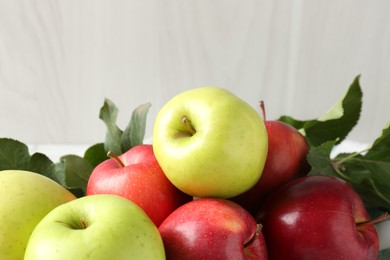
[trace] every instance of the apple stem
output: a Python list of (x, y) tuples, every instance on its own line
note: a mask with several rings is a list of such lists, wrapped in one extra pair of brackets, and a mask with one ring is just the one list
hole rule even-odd
[(375, 224), (386, 220), (389, 219), (390, 216), (388, 212), (385, 212), (385, 213), (374, 219), (368, 221), (360, 222), (362, 223), (357, 223), (357, 228), (360, 229), (361, 229), (368, 225), (373, 225)]
[(263, 226), (261, 225), (263, 224), (257, 224), (256, 227), (255, 231), (253, 235), (249, 241), (248, 241), (244, 244), (244, 248), (246, 248), (250, 246), (256, 239), (260, 234)]
[(186, 116), (183, 116), (181, 120), (184, 125), (185, 125), (187, 129), (190, 133), (192, 135), (193, 135), (197, 132), (196, 131), (191, 124), (189, 120), (188, 120)]
[(118, 156), (114, 155), (116, 154), (111, 151), (110, 150), (107, 154), (107, 156), (115, 160), (121, 167), (125, 167), (124, 163), (120, 160)]
[(261, 109), (262, 113), (263, 121), (266, 121), (266, 115), (264, 102), (262, 99), (260, 102), (259, 100), (259, 105)]

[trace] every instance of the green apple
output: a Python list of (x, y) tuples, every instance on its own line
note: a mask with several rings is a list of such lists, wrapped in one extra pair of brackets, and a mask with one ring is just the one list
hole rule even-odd
[(0, 172), (0, 259), (4, 260), (9, 259), (23, 259), (28, 240), (33, 230), (40, 220), (54, 208), (69, 201), (74, 200), (75, 196), (62, 186), (54, 181), (42, 175), (33, 172), (17, 170), (4, 170)]
[(31, 236), (26, 249), (25, 260), (47, 260), (92, 259), (96, 260), (103, 259), (143, 259), (165, 259), (165, 253), (162, 239), (158, 230), (152, 221), (141, 208), (131, 201), (116, 195), (98, 194), (83, 197), (60, 206), (51, 211), (36, 227)]
[(246, 102), (226, 89), (211, 86), (192, 89), (178, 94), (166, 103), (159, 111), (155, 121), (152, 140), (156, 158), (169, 180), (182, 191), (195, 197), (210, 197), (229, 198), (240, 194), (248, 190), (259, 180), (264, 166), (268, 148), (268, 138), (264, 123), (262, 119), (255, 109)]

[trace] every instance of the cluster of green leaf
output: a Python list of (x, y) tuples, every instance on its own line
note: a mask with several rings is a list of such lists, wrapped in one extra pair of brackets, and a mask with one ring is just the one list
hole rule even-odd
[(287, 116), (280, 117), (280, 120), (288, 123), (301, 130), (305, 135), (310, 145), (310, 151), (307, 157), (312, 169), (309, 175), (320, 175), (335, 176), (350, 183), (361, 196), (368, 208), (377, 209), (384, 211), (390, 211), (390, 125), (384, 128), (381, 134), (370, 147), (363, 151), (358, 151), (351, 153), (341, 153), (332, 158), (331, 153), (335, 146), (344, 140), (350, 132), (357, 124), (359, 120), (362, 107), (362, 99), (363, 95), (359, 82), (360, 76), (357, 76), (349, 88), (344, 97), (337, 102), (325, 115), (313, 120), (297, 120)]
[(108, 158), (106, 154), (110, 151), (118, 155), (135, 146), (143, 143), (145, 132), (147, 115), (151, 104), (149, 103), (143, 104), (134, 109), (129, 123), (123, 132), (117, 125), (118, 108), (110, 99), (105, 99), (104, 103), (100, 110), (99, 118), (106, 124), (107, 128), (106, 137), (104, 143), (98, 143), (91, 146), (85, 151), (83, 156), (69, 154), (61, 157), (59, 162), (55, 163), (44, 154), (38, 152), (30, 155), (28, 146), (20, 141), (8, 138), (0, 138), (0, 170), (5, 170), (9, 169), (18, 170), (27, 170), (42, 174), (52, 179), (68, 189), (78, 197), (84, 196), (89, 177), (95, 167)]

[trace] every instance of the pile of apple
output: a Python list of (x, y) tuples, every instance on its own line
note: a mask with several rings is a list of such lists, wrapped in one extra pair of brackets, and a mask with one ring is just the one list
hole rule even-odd
[(318, 176), (306, 176), (311, 169), (306, 160), (309, 147), (304, 136), (294, 128), (282, 122), (266, 120), (263, 104), (263, 117), (247, 103), (225, 89), (214, 87), (204, 87), (190, 90), (179, 94), (166, 103), (159, 112), (154, 125), (153, 144), (139, 145), (120, 155), (110, 154), (110, 158), (96, 167), (89, 178), (85, 197), (77, 198), (62, 186), (46, 177), (26, 171), (0, 171), (0, 203), (3, 210), (0, 214), (0, 259), (55, 259), (221, 259), (376, 259), (379, 252), (379, 238), (374, 226), (375, 220), (371, 220), (360, 197), (348, 183), (332, 177)]

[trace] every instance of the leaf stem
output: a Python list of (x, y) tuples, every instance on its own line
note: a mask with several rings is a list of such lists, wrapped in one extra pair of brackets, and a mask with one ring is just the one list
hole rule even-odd
[[(371, 186), (372, 190), (369, 191), (374, 192), (375, 192), (376, 195), (389, 205), (390, 205), (390, 200), (384, 196), (380, 190), (376, 187), (375, 183), (372, 179), (368, 179), (369, 182)], [(333, 164), (333, 168), (338, 175), (352, 184), (359, 185), (360, 185), (360, 183), (351, 178), (341, 172), (343, 171), (340, 170), (340, 166), (335, 165), (339, 162)]]
[(346, 180), (347, 180), (352, 183), (357, 183), (352, 179), (348, 177), (348, 176), (341, 172), (343, 171), (340, 170), (340, 166), (338, 162), (336, 162), (332, 164), (332, 166), (336, 173), (340, 176)]
[(380, 198), (390, 205), (390, 201), (384, 196), (376, 186), (373, 180), (371, 179), (369, 180), (371, 185), (373, 189)]
[(370, 148), (367, 148), (360, 151), (356, 152), (355, 152), (339, 160), (338, 163), (341, 164), (361, 154), (370, 150)]

